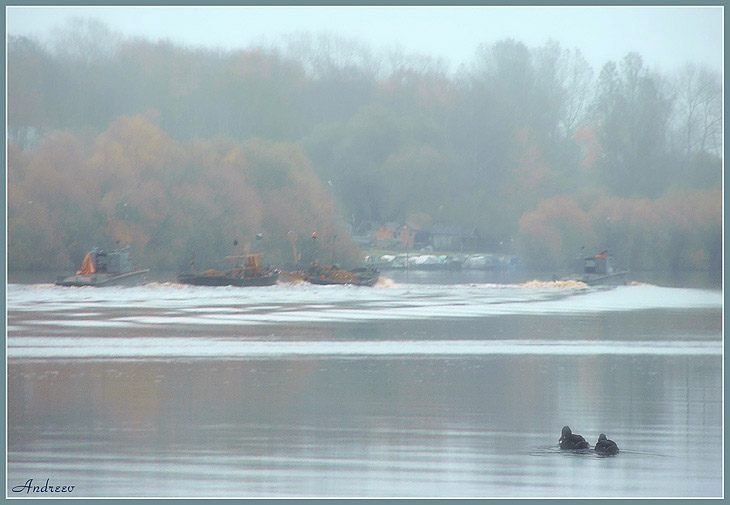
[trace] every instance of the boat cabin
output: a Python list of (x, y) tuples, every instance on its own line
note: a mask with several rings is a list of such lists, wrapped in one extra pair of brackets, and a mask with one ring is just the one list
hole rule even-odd
[(585, 262), (584, 271), (587, 274), (596, 274), (609, 275), (614, 273), (614, 269), (612, 263), (612, 256), (608, 250), (604, 250), (596, 256), (583, 258)]
[(130, 249), (128, 245), (123, 248), (119, 249), (107, 252), (107, 251), (97, 248), (87, 253), (83, 261), (81, 269), (77, 271), (77, 275), (89, 275), (99, 273), (104, 273), (112, 275), (118, 275), (131, 272), (134, 270), (130, 256)]

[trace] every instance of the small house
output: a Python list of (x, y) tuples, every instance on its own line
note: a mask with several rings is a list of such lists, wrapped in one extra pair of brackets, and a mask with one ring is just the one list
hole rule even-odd
[(397, 223), (392, 222), (388, 222), (380, 226), (376, 232), (376, 242), (379, 242), (383, 240), (396, 238), (396, 234), (397, 234), (400, 227)]
[(457, 251), (474, 250), (478, 248), (479, 244), (479, 236), (476, 227), (468, 228), (452, 225), (442, 225), (438, 224), (431, 227), (431, 242), (435, 250)]

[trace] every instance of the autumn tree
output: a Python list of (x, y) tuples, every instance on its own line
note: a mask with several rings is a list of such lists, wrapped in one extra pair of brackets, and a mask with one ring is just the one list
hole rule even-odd
[(596, 236), (589, 215), (567, 196), (557, 196), (542, 201), (533, 212), (527, 213), (520, 219), (518, 237), (518, 249), (525, 260), (535, 268), (565, 268), (570, 266), (570, 262), (584, 250), (594, 250), (597, 244)]
[[(717, 263), (717, 205), (696, 213), (687, 207), (718, 191), (722, 178), (720, 78), (707, 69), (690, 65), (670, 77), (651, 71), (634, 52), (617, 63), (608, 62), (596, 78), (579, 49), (567, 50), (552, 40), (537, 48), (509, 39), (479, 46), (472, 60), (452, 73), (440, 59), (401, 51), (376, 51), (358, 39), (302, 34), (283, 41), (225, 50), (183, 46), (167, 41), (124, 38), (94, 20), (74, 20), (44, 41), (12, 36), (8, 37), (8, 175), (9, 255), (14, 266), (73, 263), (82, 250), (103, 241), (132, 243), (150, 267), (172, 268), (185, 256), (212, 263), (247, 242), (287, 261), (293, 260), (293, 245), (311, 258), (334, 247), (351, 259), (358, 255), (345, 238), (349, 226), (365, 221), (407, 220), (413, 214), (427, 215), (429, 223), (475, 226), (495, 244), (519, 236), (525, 255), (540, 260), (539, 243), (548, 248), (551, 263), (570, 251), (578, 240), (556, 223), (565, 218), (577, 229), (593, 230), (596, 245), (607, 243), (632, 257), (632, 265), (655, 266), (671, 256), (666, 268), (690, 268)], [(688, 227), (672, 209), (695, 216)], [(580, 212), (588, 216), (590, 226), (584, 227)], [(323, 240), (310, 239), (315, 227)], [(651, 248), (665, 252), (652, 258)]]

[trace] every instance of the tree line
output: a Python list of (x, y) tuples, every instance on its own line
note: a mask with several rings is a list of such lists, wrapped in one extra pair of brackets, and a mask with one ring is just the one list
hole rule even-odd
[[(440, 59), (397, 53), (375, 53), (364, 43), (335, 37), (300, 35), (275, 45), (228, 50), (184, 47), (167, 42), (123, 38), (95, 20), (75, 20), (45, 42), (12, 35), (8, 41), (8, 184), (9, 264), (11, 268), (55, 268), (76, 262), (82, 250), (103, 238), (133, 242), (140, 258), (152, 266), (170, 267), (194, 250), (207, 260), (230, 253), (232, 239), (244, 242), (261, 231), (268, 238), (250, 245), (268, 251), (274, 261), (293, 262), (293, 248), (312, 257), (335, 248), (341, 261), (356, 262), (357, 250), (347, 238), (349, 228), (364, 222), (408, 221), (412, 216), (428, 216), (431, 222), (477, 227), (489, 247), (504, 247), (534, 267), (555, 268), (566, 264), (580, 248), (612, 247), (621, 263), (636, 269), (710, 269), (722, 265), (721, 166), (722, 92), (720, 75), (689, 63), (671, 74), (656, 73), (635, 53), (605, 64), (597, 75), (578, 49), (565, 49), (555, 42), (532, 48), (511, 38), (478, 47), (471, 62), (452, 73)], [(310, 239), (318, 230), (319, 242)]]

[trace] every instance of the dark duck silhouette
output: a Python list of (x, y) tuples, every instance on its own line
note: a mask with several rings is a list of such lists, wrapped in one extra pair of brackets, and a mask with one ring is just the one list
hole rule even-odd
[(589, 445), (582, 435), (573, 434), (569, 426), (563, 426), (562, 433), (559, 442), (560, 449), (584, 449), (589, 448)]
[(605, 454), (612, 455), (617, 454), (619, 451), (617, 444), (613, 441), (607, 438), (605, 434), (600, 434), (598, 438), (598, 442), (595, 446), (595, 451)]

